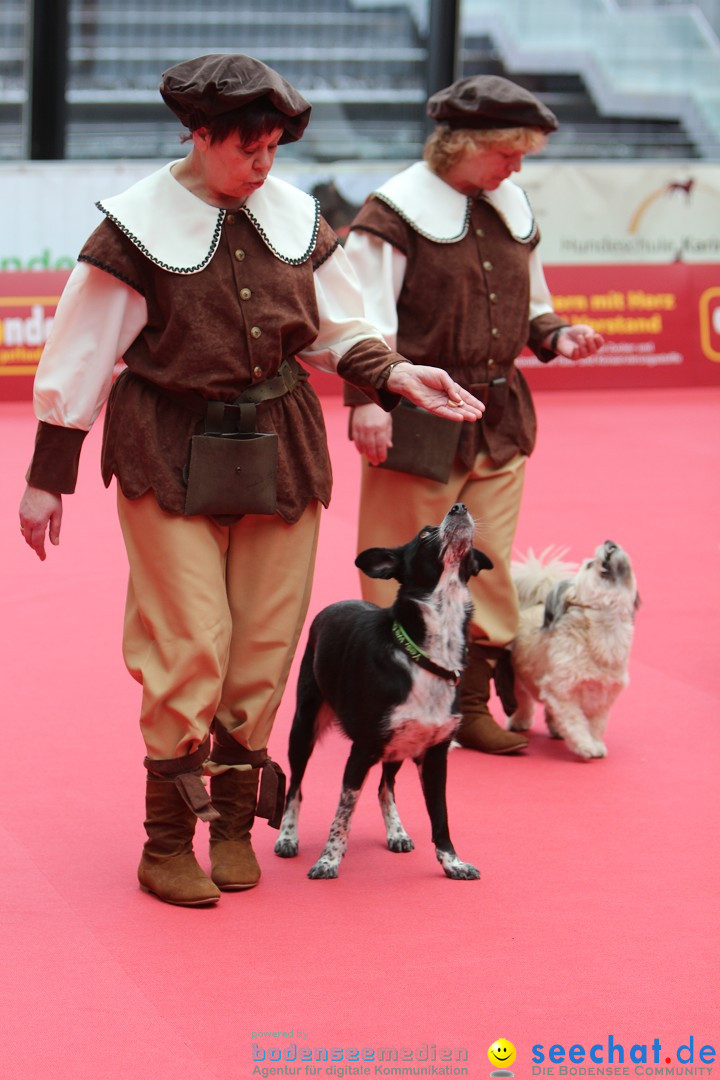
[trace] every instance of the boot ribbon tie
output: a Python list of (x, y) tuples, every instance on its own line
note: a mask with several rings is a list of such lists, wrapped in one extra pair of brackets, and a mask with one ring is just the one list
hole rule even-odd
[(215, 821), (221, 816), (211, 803), (211, 799), (202, 779), (203, 764), (207, 757), (210, 747), (209, 736), (193, 753), (179, 758), (158, 760), (145, 757), (144, 763), (149, 775), (154, 778), (174, 783), (187, 806), (203, 821)]
[(210, 760), (218, 764), (237, 765), (248, 765), (254, 769), (258, 768), (262, 770), (256, 809), (256, 816), (266, 818), (270, 827), (279, 829), (284, 808), (286, 779), (281, 767), (269, 757), (266, 749), (252, 751), (242, 746), (216, 721), (213, 725), (214, 742)]
[(184, 773), (176, 776), (174, 782), (187, 806), (194, 812), (199, 819), (208, 822), (218, 820), (220, 816), (219, 812), (212, 805), (210, 796), (204, 784), (200, 772), (196, 773)]
[(268, 756), (263, 764), (256, 811), (257, 815), (267, 819), (270, 827), (276, 829), (280, 829), (285, 800), (286, 779), (281, 767)]

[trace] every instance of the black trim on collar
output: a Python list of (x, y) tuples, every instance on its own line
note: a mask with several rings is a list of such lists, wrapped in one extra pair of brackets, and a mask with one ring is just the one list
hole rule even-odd
[(450, 238), (439, 238), (421, 229), (407, 214), (382, 192), (376, 191), (372, 196), (388, 206), (418, 234), (434, 243), (443, 244), (452, 244), (460, 242), (467, 236), (471, 219), (472, 201), (470, 197), (466, 197), (466, 206), (464, 222), (460, 233)]
[(194, 274), (206, 267), (214, 255), (219, 243), (226, 211), (219, 210), (209, 250), (204, 259), (194, 267), (181, 268), (169, 266), (154, 256), (140, 240), (126, 228), (120, 220), (106, 210), (100, 200), (95, 205), (108, 219), (120, 229), (142, 253), (153, 263), (168, 272), (180, 274)]
[(531, 221), (529, 230), (524, 236), (519, 236), (512, 232), (508, 223), (502, 213), (494, 203), (488, 198), (486, 193), (481, 191), (477, 197), (477, 202), (483, 202), (493, 210), (499, 218), (513, 239), (522, 244), (531, 244), (538, 231), (538, 227), (530, 201), (524, 189), (519, 187), (519, 185), (515, 185), (525, 198)]
[(312, 234), (306, 251), (299, 258), (292, 258), (285, 256), (273, 246), (258, 220), (246, 205), (241, 208), (255, 228), (270, 251), (281, 261), (290, 265), (300, 265), (308, 260), (315, 248), (319, 231), (320, 219), (320, 207), (318, 201), (313, 197), (315, 205), (315, 216)]

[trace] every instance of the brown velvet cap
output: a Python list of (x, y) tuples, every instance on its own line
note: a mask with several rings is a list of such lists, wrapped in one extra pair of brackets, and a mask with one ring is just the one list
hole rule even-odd
[(284, 133), (279, 142), (286, 143), (300, 139), (309, 121), (311, 106), (284, 78), (260, 61), (245, 55), (210, 54), (182, 62), (165, 71), (159, 88), (164, 101), (186, 127), (193, 131), (203, 126), (219, 115), (239, 109), (260, 98), (266, 97), (283, 116)]
[(535, 127), (547, 132), (555, 131), (559, 125), (556, 117), (539, 99), (522, 87), (500, 76), (474, 76), (459, 80), (430, 97), (427, 106), (427, 115), (437, 123), (446, 125), (451, 128), (490, 129), (521, 127)]

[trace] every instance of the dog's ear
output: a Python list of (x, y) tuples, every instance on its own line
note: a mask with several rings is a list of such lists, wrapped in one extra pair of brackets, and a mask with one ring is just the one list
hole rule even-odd
[(488, 570), (492, 569), (494, 565), (488, 556), (483, 552), (475, 548), (471, 548), (464, 557), (461, 567), (461, 574), (466, 582), (472, 576), (476, 576), (483, 570)]
[(363, 573), (372, 578), (390, 579), (396, 578), (400, 568), (399, 549), (377, 547), (368, 549), (358, 554), (355, 560), (355, 564)]
[(566, 594), (572, 583), (572, 579), (565, 579), (555, 584), (546, 597), (544, 611), (543, 629), (548, 629), (560, 618), (566, 609)]

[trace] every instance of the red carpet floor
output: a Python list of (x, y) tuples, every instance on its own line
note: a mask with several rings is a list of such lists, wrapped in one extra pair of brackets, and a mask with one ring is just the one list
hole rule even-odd
[[(539, 394), (540, 442), (529, 469), (517, 549), (561, 544), (578, 560), (609, 536), (633, 556), (642, 599), (630, 667), (631, 681), (610, 718), (607, 760), (583, 764), (546, 736), (538, 715), (527, 755), (499, 759), (459, 750), (450, 755), (449, 801), (453, 836), (460, 855), (482, 867), (480, 883), (445, 880), (435, 859), (414, 768), (405, 766), (397, 780), (400, 811), (417, 849), (404, 856), (385, 851), (373, 775), (361, 801), (339, 880), (313, 883), (304, 876), (324, 842), (336, 801), (346, 746), (333, 736), (321, 746), (308, 770), (299, 859), (281, 862), (271, 853), (275, 835), (263, 821), (254, 832), (265, 875), (260, 887), (246, 894), (226, 894), (216, 909), (192, 911), (165, 906), (137, 889), (134, 876), (142, 839), (143, 751), (137, 728), (138, 689), (123, 669), (119, 645), (125, 570), (113, 499), (97, 478), (99, 430), (87, 442), (78, 494), (67, 500), (62, 543), (42, 566), (20, 540), (16, 510), (35, 426), (27, 405), (1, 405), (4, 712), (0, 898), (0, 1080), (242, 1080), (255, 1076), (447, 1075), (489, 1077), (488, 1046), (501, 1036), (516, 1045), (515, 1077), (588, 1075), (611, 1066), (632, 1077), (679, 1069), (707, 1076), (718, 1043), (718, 762), (720, 559), (720, 390)], [(336, 481), (334, 502), (325, 519), (312, 608), (358, 593), (353, 563), (358, 466), (338, 400), (326, 399)], [(293, 702), (292, 681), (270, 747), (283, 764)], [(301, 1051), (343, 1051), (307, 1069)], [(206, 861), (204, 825), (197, 846)]]

